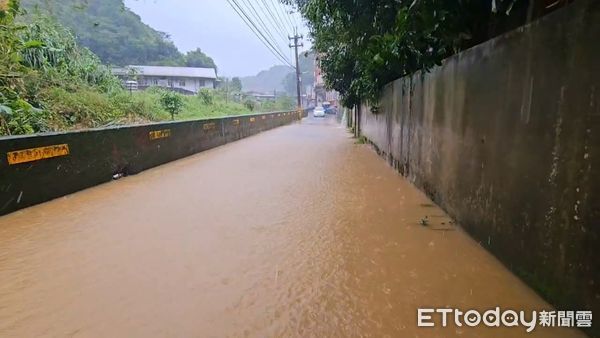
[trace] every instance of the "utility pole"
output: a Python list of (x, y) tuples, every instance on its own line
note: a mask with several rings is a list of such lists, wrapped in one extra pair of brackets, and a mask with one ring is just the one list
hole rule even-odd
[(303, 43), (298, 40), (304, 39), (302, 35), (299, 36), (296, 31), (293, 37), (287, 37), (291, 40), (295, 43), (288, 45), (292, 48), (295, 48), (296, 73), (297, 91), (297, 101), (298, 109), (302, 109), (301, 85), (301, 73), (299, 65), (299, 59), (298, 48), (303, 47)]

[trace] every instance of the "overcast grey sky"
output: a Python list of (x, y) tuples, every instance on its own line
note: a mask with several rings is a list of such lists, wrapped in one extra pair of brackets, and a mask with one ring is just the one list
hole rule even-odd
[[(226, 0), (125, 0), (126, 5), (141, 17), (145, 23), (158, 30), (168, 33), (178, 48), (184, 52), (200, 47), (203, 51), (214, 59), (218, 66), (220, 75), (229, 76), (241, 76), (254, 75), (275, 65), (284, 63), (276, 59), (251, 31), (231, 7)], [(249, 3), (255, 6), (256, 13), (260, 13), (265, 24), (275, 28), (270, 29), (272, 34), (289, 60), (293, 60), (293, 54), (281, 35), (285, 36), (289, 33), (276, 28), (278, 24), (265, 16), (269, 14), (264, 5), (273, 6), (279, 0), (236, 0), (250, 11)], [(306, 37), (307, 30), (297, 14), (290, 16), (293, 22), (288, 22), (283, 18), (277, 22), (285, 21), (288, 27), (297, 22), (301, 24), (298, 31)], [(283, 16), (284, 12), (282, 8), (279, 15)], [(276, 7), (269, 7), (274, 12)], [(277, 18), (276, 12), (272, 15)], [(309, 45), (305, 39), (304, 43)]]

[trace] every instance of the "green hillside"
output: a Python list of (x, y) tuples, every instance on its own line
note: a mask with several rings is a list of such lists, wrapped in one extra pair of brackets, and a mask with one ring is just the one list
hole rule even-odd
[(56, 17), (60, 23), (73, 31), (79, 43), (94, 52), (104, 63), (121, 66), (135, 64), (158, 65), (201, 66), (214, 67), (214, 61), (204, 54), (196, 51), (187, 57), (182, 55), (166, 34), (155, 30), (142, 22), (141, 18), (126, 7), (122, 0), (22, 0), (22, 5), (31, 14), (38, 12)]
[(241, 77), (242, 85), (244, 91), (269, 92), (271, 93), (276, 90), (280, 92), (284, 91), (283, 82), (287, 75), (294, 72), (293, 68), (287, 66), (277, 65), (279, 66), (274, 66), (267, 70), (261, 71), (255, 76)]
[[(271, 93), (276, 90), (278, 92), (284, 92), (291, 95), (296, 95), (296, 77), (295, 70), (291, 67), (282, 65), (278, 65), (271, 68), (260, 72), (255, 76), (250, 76), (241, 78), (244, 91), (253, 91), (267, 93)], [(299, 59), (301, 74), (302, 72), (302, 81), (303, 85), (310, 85), (314, 83), (314, 54), (310, 53), (306, 54), (302, 53)]]

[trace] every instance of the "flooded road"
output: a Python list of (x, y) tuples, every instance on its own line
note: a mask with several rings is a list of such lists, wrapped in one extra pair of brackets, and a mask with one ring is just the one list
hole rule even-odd
[[(0, 218), (0, 337), (361, 337), (581, 337), (578, 331), (539, 328), (527, 335), (524, 328), (417, 327), (417, 307), (454, 307), (465, 310), (499, 307), (519, 310), (552, 308), (458, 228), (454, 227), (444, 213), (396, 173), (367, 146), (354, 144), (348, 133), (329, 120), (311, 120), (283, 127), (148, 171)], [(430, 224), (426, 228), (418, 223), (427, 215)]]

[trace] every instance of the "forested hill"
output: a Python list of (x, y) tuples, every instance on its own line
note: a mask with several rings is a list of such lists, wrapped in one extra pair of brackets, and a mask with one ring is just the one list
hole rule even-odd
[[(262, 71), (255, 76), (250, 76), (241, 78), (244, 91), (253, 91), (267, 93), (271, 93), (275, 90), (279, 92), (285, 92), (291, 95), (296, 95), (296, 76), (294, 68), (282, 65), (274, 66), (267, 70)], [(302, 76), (302, 82), (305, 86), (314, 84), (315, 58), (313, 53), (302, 53), (299, 59)]]
[(274, 91), (284, 91), (284, 80), (289, 74), (293, 74), (294, 70), (290, 67), (281, 65), (274, 66), (267, 70), (262, 71), (255, 76), (250, 76), (241, 78), (244, 91), (254, 91), (258, 92), (271, 93)]
[(215, 66), (213, 60), (199, 51), (192, 52), (188, 57), (184, 56), (169, 39), (167, 34), (157, 31), (142, 22), (141, 18), (126, 7), (122, 0), (22, 0), (22, 4), (31, 15), (39, 11), (43, 14), (50, 14), (57, 18), (59, 22), (72, 30), (75, 34), (80, 44), (92, 50), (104, 63), (121, 66), (135, 64), (158, 65), (174, 65), (203, 67)]

